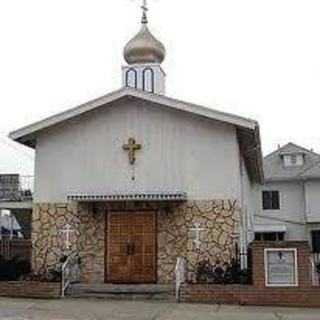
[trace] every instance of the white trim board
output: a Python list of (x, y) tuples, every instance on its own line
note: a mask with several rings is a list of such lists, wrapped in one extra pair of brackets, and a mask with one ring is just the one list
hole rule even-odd
[[(264, 250), (264, 259), (265, 279), (265, 286), (268, 287), (298, 287), (299, 285), (298, 266), (298, 253), (297, 248), (267, 248), (265, 249)], [(268, 257), (268, 253), (271, 252), (294, 252), (295, 272), (295, 283), (293, 284), (270, 284), (269, 281), (268, 264), (267, 266)]]

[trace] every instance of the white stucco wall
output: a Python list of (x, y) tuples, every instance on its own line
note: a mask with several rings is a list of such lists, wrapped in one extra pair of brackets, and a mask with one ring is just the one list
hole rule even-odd
[[(309, 240), (309, 236), (305, 222), (305, 204), (303, 182), (292, 182), (277, 182), (267, 183), (261, 187), (260, 194), (258, 198), (260, 211), (258, 214), (263, 216), (266, 218), (256, 217), (255, 220), (255, 225), (266, 225), (285, 226), (287, 229), (286, 240)], [(272, 190), (280, 192), (280, 210), (262, 210), (262, 190)]]
[[(65, 202), (69, 193), (94, 193), (103, 194), (117, 192), (134, 192), (183, 191), (188, 193), (188, 197), (192, 199), (233, 198), (240, 199), (240, 174), (238, 145), (235, 127), (169, 109), (163, 106), (132, 102), (118, 103), (111, 107), (104, 107), (60, 125), (40, 134), (37, 139), (35, 170), (36, 177), (35, 186), (35, 202)], [(123, 151), (122, 145), (127, 142), (129, 137), (135, 138), (137, 143), (143, 144), (142, 150), (137, 152), (137, 161), (134, 167), (129, 165), (127, 152)], [(136, 181), (131, 180), (133, 172), (136, 177)]]

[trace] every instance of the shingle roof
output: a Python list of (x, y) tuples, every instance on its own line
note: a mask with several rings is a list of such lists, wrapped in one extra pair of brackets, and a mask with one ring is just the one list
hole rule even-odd
[(311, 178), (309, 179), (316, 178), (320, 178), (320, 161), (318, 161), (310, 167), (304, 170), (300, 173), (300, 177), (303, 178)]
[[(288, 143), (288, 144), (268, 155), (264, 159), (264, 172), (266, 181), (297, 180), (308, 178), (315, 178), (320, 177), (320, 155), (303, 147), (297, 145), (292, 143)], [(282, 160), (281, 155), (288, 154), (298, 154), (303, 152), (304, 156), (304, 165), (300, 167), (289, 167), (285, 168)]]

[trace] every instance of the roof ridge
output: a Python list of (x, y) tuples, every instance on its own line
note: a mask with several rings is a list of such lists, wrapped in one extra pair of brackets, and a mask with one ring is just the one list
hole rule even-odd
[(265, 159), (266, 159), (272, 156), (277, 153), (280, 153), (281, 151), (289, 146), (291, 146), (295, 147), (304, 151), (312, 154), (319, 157), (320, 159), (320, 154), (315, 152), (311, 150), (301, 146), (297, 144), (292, 142), (288, 142), (283, 146), (266, 155), (264, 158)]
[(9, 137), (16, 141), (24, 137), (51, 126), (79, 115), (93, 110), (105, 104), (108, 104), (116, 100), (127, 96), (152, 102), (153, 103), (163, 104), (178, 110), (192, 113), (215, 120), (251, 130), (255, 130), (259, 126), (257, 121), (247, 118), (200, 105), (195, 104), (183, 101), (163, 95), (154, 94), (126, 87), (120, 89), (109, 93), (105, 95), (59, 113), (53, 115), (23, 127), (10, 133)]
[(290, 144), (295, 147), (299, 148), (309, 153), (311, 153), (320, 157), (320, 154), (313, 151), (314, 150), (308, 149), (305, 147), (299, 145), (292, 142), (287, 143)]
[(277, 153), (278, 153), (283, 149), (290, 145), (292, 143), (290, 142), (288, 143), (287, 143), (283, 146), (279, 148), (278, 148), (265, 156), (264, 159), (266, 159), (272, 156)]

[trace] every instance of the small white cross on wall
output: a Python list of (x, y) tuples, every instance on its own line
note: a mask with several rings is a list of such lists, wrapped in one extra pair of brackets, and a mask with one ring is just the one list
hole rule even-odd
[(195, 223), (193, 228), (190, 228), (190, 232), (191, 230), (194, 234), (195, 232), (195, 238), (193, 240), (197, 249), (199, 249), (201, 244), (201, 232), (205, 231), (206, 230), (205, 228), (201, 228), (201, 224), (199, 223)]
[(75, 232), (74, 228), (73, 230), (70, 224), (67, 224), (60, 232), (64, 235), (65, 239), (65, 246), (68, 251), (71, 247), (71, 243), (70, 238), (71, 234)]

